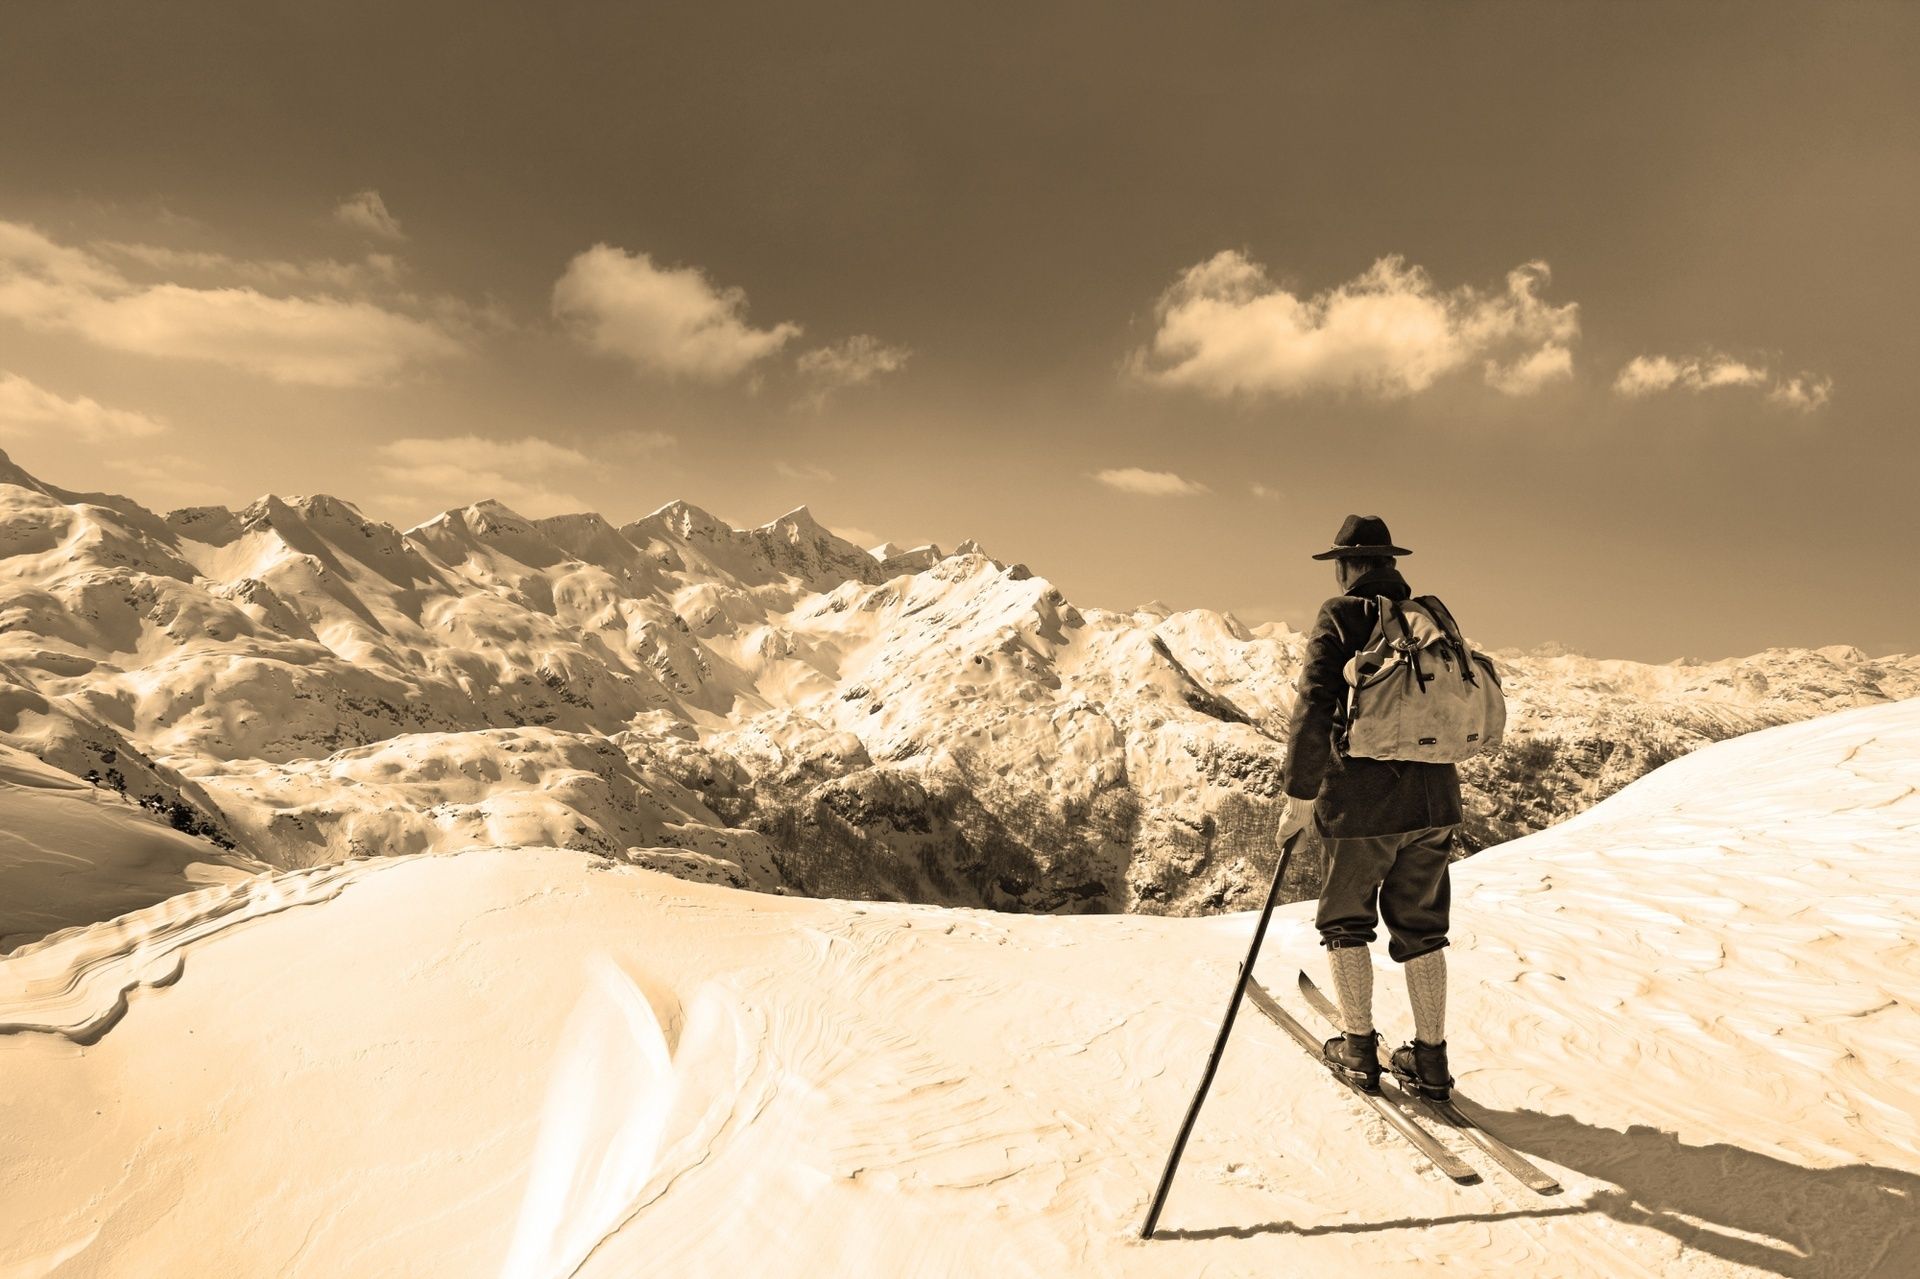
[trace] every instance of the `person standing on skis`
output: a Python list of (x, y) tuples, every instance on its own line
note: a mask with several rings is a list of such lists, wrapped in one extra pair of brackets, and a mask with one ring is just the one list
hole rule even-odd
[(1381, 1067), (1372, 1011), (1373, 972), (1369, 947), (1383, 918), (1389, 934), (1389, 956), (1404, 966), (1415, 1028), (1414, 1039), (1391, 1055), (1391, 1068), (1402, 1081), (1437, 1100), (1450, 1096), (1445, 1027), (1451, 853), (1462, 816), (1460, 782), (1454, 764), (1365, 758), (1344, 753), (1349, 661), (1366, 646), (1380, 621), (1378, 598), (1406, 602), (1412, 593), (1395, 560), (1412, 553), (1395, 545), (1379, 517), (1349, 515), (1330, 548), (1312, 558), (1333, 561), (1341, 594), (1325, 601), (1308, 639), (1289, 731), (1283, 784), (1288, 800), (1279, 833), (1283, 841), (1313, 821), (1327, 851), (1327, 876), (1315, 919), (1327, 953), (1344, 1033), (1325, 1042), (1323, 1053), (1329, 1068), (1370, 1091), (1377, 1089)]

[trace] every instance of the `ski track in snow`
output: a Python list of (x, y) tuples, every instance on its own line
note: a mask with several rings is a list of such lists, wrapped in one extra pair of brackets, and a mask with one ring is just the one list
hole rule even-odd
[[(343, 865), (197, 894), (0, 957), (0, 1116), (0, 1274), (575, 1275), (961, 1275), (1418, 1274), (1899, 1276), (1920, 1273), (1920, 858), (1920, 701), (1773, 730), (1690, 754), (1581, 818), (1457, 866), (1451, 1033), (1462, 1090), (1490, 1126), (1563, 1180), (1565, 1194), (1538, 1198), (1444, 1131), (1486, 1180), (1461, 1188), (1437, 1174), (1268, 1022), (1243, 1012), (1155, 1240), (1134, 1235), (1213, 1036), (1252, 918), (1016, 917), (934, 907), (789, 899), (696, 885), (558, 850), (516, 849)], [(1276, 918), (1260, 975), (1291, 1006), (1292, 968), (1324, 969), (1304, 905)], [(1390, 1039), (1409, 1031), (1398, 971), (1382, 959), (1375, 1007)]]

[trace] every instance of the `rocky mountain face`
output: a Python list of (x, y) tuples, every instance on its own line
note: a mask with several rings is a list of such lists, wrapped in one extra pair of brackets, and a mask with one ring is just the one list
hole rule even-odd
[[(276, 867), (483, 845), (581, 847), (695, 878), (807, 895), (913, 900), (1027, 911), (1196, 912), (1255, 904), (1272, 866), (1285, 724), (1303, 640), (1289, 629), (1202, 611), (1076, 609), (1049, 581), (973, 546), (861, 549), (821, 527), (804, 508), (745, 531), (680, 502), (619, 528), (593, 513), (529, 521), (494, 501), (450, 511), (404, 533), (333, 497), (267, 497), (239, 511), (202, 506), (159, 516), (120, 496), (71, 492), (39, 481), (0, 456), (0, 743), (146, 803), (175, 827)], [(1770, 651), (1739, 661), (1653, 666), (1548, 653), (1496, 653), (1514, 715), (1508, 748), (1468, 767), (1471, 838), (1479, 846), (1545, 826), (1697, 744), (1833, 710), (1920, 694), (1920, 661), (1831, 649)], [(1310, 849), (1290, 874), (1292, 895), (1311, 894), (1319, 869)]]

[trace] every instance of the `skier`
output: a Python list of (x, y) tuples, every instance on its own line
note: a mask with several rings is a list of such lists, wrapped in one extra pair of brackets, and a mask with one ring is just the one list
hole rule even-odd
[(1288, 801), (1279, 834), (1283, 841), (1312, 820), (1326, 847), (1328, 869), (1316, 919), (1327, 952), (1344, 1034), (1325, 1041), (1322, 1054), (1331, 1069), (1372, 1092), (1379, 1087), (1378, 1037), (1372, 1015), (1373, 972), (1369, 947), (1382, 917), (1390, 934), (1389, 955), (1404, 966), (1415, 1027), (1414, 1039), (1391, 1054), (1391, 1068), (1404, 1083), (1439, 1101), (1451, 1096), (1445, 1032), (1447, 934), (1450, 902), (1449, 860), (1462, 814), (1458, 774), (1454, 764), (1364, 758), (1345, 754), (1347, 662), (1368, 643), (1378, 621), (1377, 596), (1404, 602), (1413, 594), (1394, 561), (1410, 552), (1395, 545), (1379, 517), (1349, 515), (1330, 549), (1312, 557), (1333, 562), (1342, 594), (1325, 601), (1308, 640), (1288, 736), (1284, 783)]

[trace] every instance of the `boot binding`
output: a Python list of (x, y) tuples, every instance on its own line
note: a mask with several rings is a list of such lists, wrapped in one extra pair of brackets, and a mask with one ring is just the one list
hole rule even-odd
[(1378, 1032), (1373, 1032), (1365, 1036), (1339, 1035), (1323, 1042), (1323, 1061), (1332, 1072), (1367, 1093), (1377, 1093), (1380, 1089), (1379, 1081), (1381, 1072), (1378, 1053)]
[(1432, 1045), (1414, 1039), (1392, 1053), (1389, 1067), (1396, 1080), (1406, 1088), (1429, 1100), (1444, 1103), (1451, 1100), (1451, 1088), (1455, 1081), (1448, 1071), (1446, 1043)]

